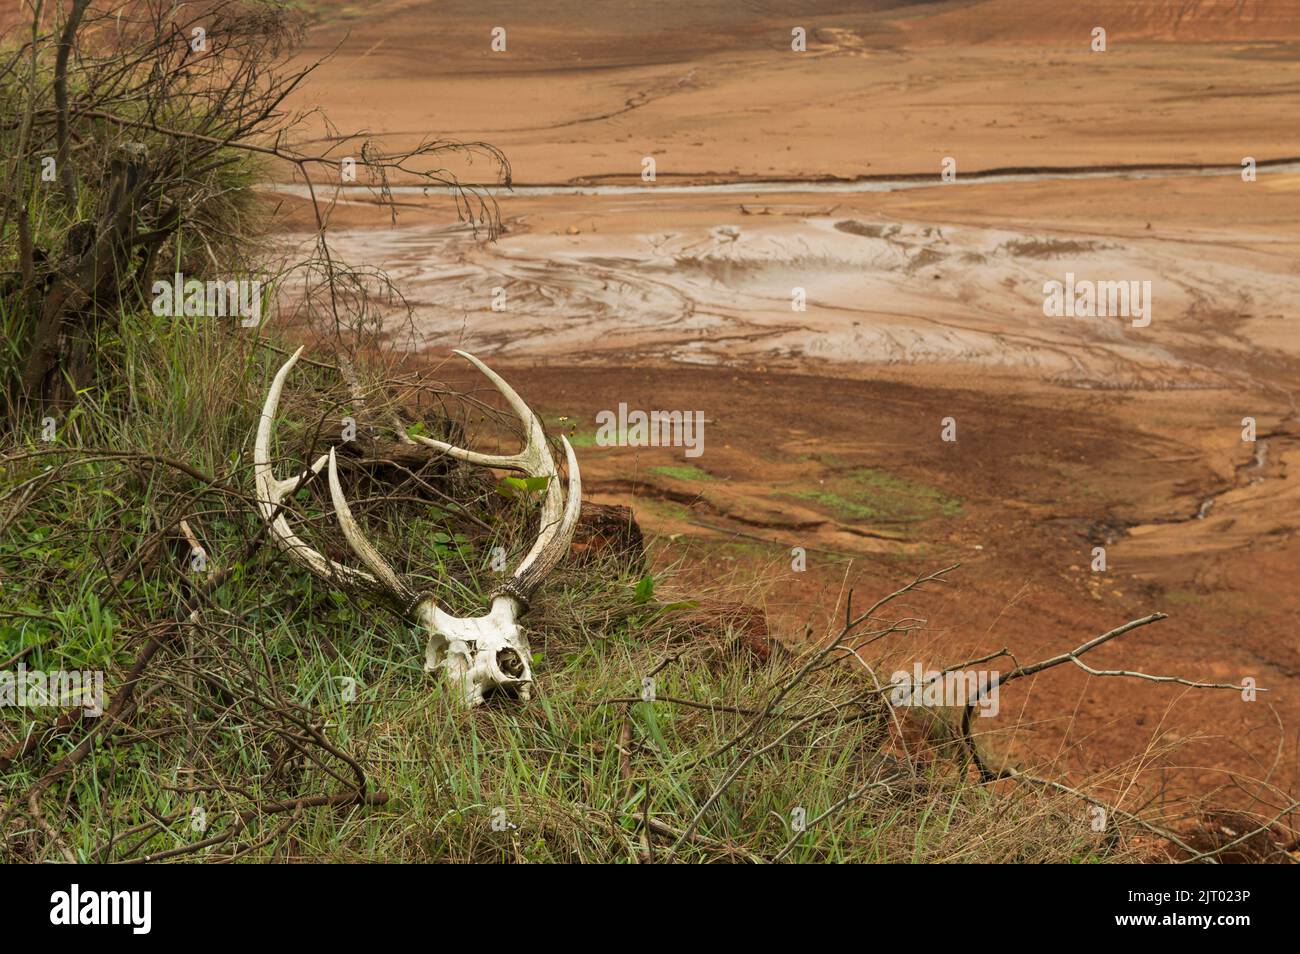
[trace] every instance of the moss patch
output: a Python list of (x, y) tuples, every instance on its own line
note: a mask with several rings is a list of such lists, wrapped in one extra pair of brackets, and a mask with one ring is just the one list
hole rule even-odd
[(575, 448), (589, 448), (597, 446), (596, 439), (596, 432), (594, 431), (575, 431), (571, 433), (565, 433), (570, 445)]
[(908, 480), (875, 468), (856, 468), (844, 473), (830, 475), (819, 487), (805, 487), (779, 492), (778, 496), (812, 502), (830, 511), (837, 519), (882, 522), (917, 522), (939, 517), (951, 518), (961, 514), (961, 501), (923, 483)]
[(668, 477), (675, 480), (684, 481), (713, 481), (719, 478), (693, 465), (685, 465), (681, 466), (661, 466), (649, 468), (648, 473)]

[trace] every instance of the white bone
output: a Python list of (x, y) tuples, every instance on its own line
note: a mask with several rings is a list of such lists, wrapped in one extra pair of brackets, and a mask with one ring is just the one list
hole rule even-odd
[[(531, 650), (518, 622), (531, 593), (569, 550), (581, 510), (581, 478), (576, 457), (567, 439), (562, 437), (569, 477), (567, 501), (539, 419), (508, 384), (474, 356), (458, 351), (490, 379), (524, 423), (526, 438), (524, 448), (515, 455), (484, 455), (420, 436), (418, 441), (469, 463), (512, 470), (549, 479), (542, 505), (537, 540), (511, 576), (510, 585), (492, 599), (490, 611), (484, 616), (461, 618), (444, 613), (431, 595), (420, 599), (365, 537), (354, 519), (341, 487), (333, 448), (298, 476), (280, 480), (273, 476), (270, 460), (270, 441), (278, 406), (287, 376), (304, 349), (300, 348), (284, 363), (271, 384), (259, 424), (254, 455), (258, 505), (276, 543), (301, 565), (330, 582), (354, 587), (362, 591), (387, 596), (428, 634), (425, 669), (442, 669), (462, 705), (479, 705), (492, 691), (505, 690), (526, 703), (532, 696)], [(370, 572), (353, 569), (322, 556), (294, 534), (282, 510), (281, 500), (299, 488), (309, 475), (317, 475), (328, 462), (331, 499), (345, 539)]]

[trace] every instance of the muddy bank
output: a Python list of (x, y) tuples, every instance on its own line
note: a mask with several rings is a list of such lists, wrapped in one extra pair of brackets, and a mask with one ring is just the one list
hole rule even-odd
[[(1223, 784), (1225, 770), (1255, 774), (1276, 743), (1276, 721), (1300, 725), (1299, 646), (1284, 634), (1300, 608), (1287, 581), (1297, 565), (1299, 428), (1292, 389), (1300, 376), (1300, 345), (1286, 325), (1300, 301), (1292, 263), (1300, 237), (1275, 200), (1300, 188), (1300, 177), (1274, 176), (1253, 193), (1231, 178), (1014, 184), (852, 196), (828, 204), (824, 195), (504, 198), (505, 234), (494, 244), (449, 221), (435, 203), (409, 208), (403, 228), (340, 229), (334, 248), (347, 260), (385, 264), (413, 305), (413, 326), (393, 321), (388, 344), (422, 362), (463, 346), (508, 369), (555, 432), (564, 430), (577, 443), (591, 500), (630, 505), (658, 542), (657, 563), (708, 587), (722, 579), (751, 593), (792, 639), (835, 623), (849, 587), (861, 598), (892, 588), (909, 575), (960, 561), (959, 586), (914, 607), (931, 625), (896, 661), (950, 662), (1007, 647), (1023, 660), (1054, 654), (1129, 619), (1162, 610), (1172, 619), (1106, 651), (1094, 664), (1224, 683), (1251, 676), (1270, 689), (1267, 706), (1176, 688), (1056, 672), (1003, 708), (1017, 732), (990, 730), (989, 747), (1082, 777), (1104, 765), (1173, 743), (1193, 748), (1152, 759), (1139, 785), (1202, 793)], [(1152, 280), (1151, 324), (1044, 317), (1042, 283), (1070, 273)], [(594, 441), (596, 414), (619, 407), (700, 411), (707, 423), (704, 454), (688, 460), (680, 448), (603, 448)], [(1256, 418), (1261, 443), (1243, 444), (1240, 420)], [(361, 227), (369, 210), (352, 205), (335, 211)], [(806, 572), (791, 571), (792, 547), (807, 552)], [(1107, 548), (1107, 571), (1091, 571), (1096, 546)], [(805, 288), (806, 310), (791, 310), (791, 288)], [(958, 441), (941, 440), (941, 421), (956, 421)], [(1206, 217), (1219, 206), (1235, 209), (1236, 219)]]
[[(465, 347), (487, 355), (585, 362), (684, 363), (725, 367), (769, 367), (846, 376), (858, 365), (946, 363), (1015, 369), (1035, 380), (1097, 390), (1287, 387), (1286, 369), (1300, 354), (1287, 322), (1300, 304), (1300, 280), (1286, 257), (1300, 242), (1275, 201), (1300, 193), (1300, 175), (1274, 174), (1252, 185), (1238, 179), (1005, 184), (882, 196), (751, 195), (502, 197), (507, 233), (492, 244), (456, 223), (418, 221), (399, 229), (334, 229), (334, 245), (346, 260), (384, 263), (414, 306), (411, 325), (394, 326), (393, 345), (407, 349)], [(1149, 282), (1148, 315), (1083, 319), (1044, 316), (1044, 285), (1069, 279)], [(1259, 213), (1254, 232), (1226, 219), (1217, 228), (1193, 227), (1168, 213), (1180, 201)], [(1095, 201), (1126, 208), (1128, 219), (1103, 228), (1089, 217)], [(1016, 203), (1024, 214), (1014, 222), (1001, 210)]]
[[(1228, 694), (1057, 671), (1009, 697), (985, 743), (1036, 767), (1084, 776), (1133, 755), (1142, 761), (1102, 782), (1134, 799), (1163, 792), (1215, 792), (1234, 771), (1287, 789), (1297, 781), (1294, 747), (1277, 747), (1300, 727), (1297, 484), (1300, 279), (1300, 172), (1279, 160), (1300, 155), (1300, 125), (1280, 121), (1294, 101), (1300, 3), (1056, 4), (1015, 0), (807, 5), (785, 12), (724, 3), (553, 4), (539, 10), (384, 0), (368, 15), (323, 11), (306, 55), (339, 50), (293, 107), (325, 106), (338, 127), (374, 130), (391, 147), (444, 136), (492, 142), (509, 157), (515, 194), (500, 193), (506, 231), (494, 245), (457, 223), (441, 197), (396, 189), (401, 228), (355, 190), (331, 194), (330, 223), (340, 257), (388, 268), (413, 309), (385, 325), (386, 344), (419, 364), (464, 346), (506, 369), (555, 430), (573, 434), (593, 500), (632, 505), (656, 541), (658, 568), (751, 594), (794, 637), (834, 625), (851, 587), (860, 601), (918, 572), (961, 561), (958, 587), (915, 602), (928, 628), (905, 652), (925, 662), (951, 662), (1007, 646), (1022, 661), (1061, 651), (1127, 620), (1162, 610), (1171, 619), (1100, 650), (1094, 665), (1230, 683), (1250, 676), (1271, 691), (1252, 704)], [(687, 460), (678, 448), (603, 448), (594, 439), (594, 415), (620, 406), (700, 412), (707, 422), (704, 454)], [(1073, 280), (1149, 283), (1149, 314), (1073, 320), (1044, 314), (1044, 286)], [(299, 236), (315, 227), (291, 188), (267, 199), (280, 227)], [(355, 155), (361, 143), (309, 122), (298, 146)], [(508, 30), (508, 50), (490, 51), (491, 27)], [(1095, 25), (1108, 29), (1107, 52), (1089, 49)], [(791, 26), (806, 28), (806, 52), (790, 50)], [(956, 163), (956, 185), (936, 181), (947, 158)], [(1263, 789), (1245, 785), (1222, 800), (1248, 801)], [(1257, 160), (1257, 181), (1241, 180), (1243, 158)], [(809, 557), (803, 573), (790, 567), (796, 545)], [(1242, 441), (1243, 419), (1254, 419), (1258, 441)], [(1093, 571), (1094, 548), (1106, 548), (1106, 570)], [(470, 182), (486, 173), (451, 165)], [(657, 181), (639, 179), (652, 158)]]
[[(928, 621), (924, 631), (871, 660), (888, 671), (917, 661), (936, 666), (1008, 648), (1021, 662), (1048, 657), (1129, 620), (1160, 610), (1171, 618), (1098, 651), (1091, 665), (1225, 683), (1251, 677), (1270, 691), (1248, 706), (1238, 695), (1056, 671), (1005, 695), (999, 720), (983, 720), (983, 744), (1025, 765), (1084, 779), (1131, 758), (1141, 761), (1105, 781), (1128, 797), (1217, 793), (1219, 802), (1249, 802), (1224, 773), (1263, 777), (1276, 754), (1279, 725), (1300, 725), (1300, 642), (1292, 638), (1300, 597), (1290, 582), (1300, 556), (1294, 472), (1300, 456), (1300, 427), (1287, 438), (1286, 459), (1255, 475), (1249, 455), (1224, 438), (1212, 450), (1182, 436), (1221, 410), (1224, 392), (1116, 394), (1099, 414), (1091, 396), (1019, 383), (1009, 376), (958, 379), (934, 367), (853, 379), (756, 370), (506, 363), (511, 378), (536, 403), (552, 431), (570, 433), (578, 444), (586, 493), (595, 502), (630, 504), (653, 537), (656, 565), (683, 589), (737, 588), (764, 606), (777, 632), (794, 641), (837, 628), (850, 589), (858, 605), (922, 572), (960, 562), (953, 587), (910, 599), (903, 612)], [(689, 460), (680, 448), (599, 447), (592, 439), (594, 415), (621, 402), (644, 408), (702, 408), (709, 423), (704, 455)], [(1198, 501), (1228, 484), (1210, 516), (1197, 520)], [(958, 442), (941, 442), (939, 420), (950, 415), (958, 421)], [(1091, 570), (1097, 546), (1106, 547), (1107, 571)], [(1289, 751), (1274, 776), (1294, 770)], [(795, 570), (794, 547), (804, 550), (803, 572)]]

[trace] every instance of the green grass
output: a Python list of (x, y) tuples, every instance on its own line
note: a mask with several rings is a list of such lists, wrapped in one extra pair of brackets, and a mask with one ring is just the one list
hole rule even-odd
[(690, 521), (693, 516), (691, 509), (679, 503), (647, 496), (641, 496), (636, 499), (634, 509), (638, 512), (648, 512), (659, 518), (683, 521)]
[(649, 468), (648, 473), (669, 477), (674, 480), (689, 482), (705, 482), (717, 480), (718, 478), (706, 471), (694, 465), (683, 465), (677, 466), (669, 465)]
[(597, 447), (596, 434), (596, 430), (579, 430), (575, 428), (571, 431), (564, 432), (571, 445), (576, 449), (584, 449)]
[(820, 487), (802, 487), (779, 491), (777, 495), (811, 502), (829, 511), (838, 519), (890, 523), (906, 523), (923, 521), (939, 517), (953, 518), (961, 514), (961, 501), (935, 488), (873, 468), (856, 468), (831, 474)]

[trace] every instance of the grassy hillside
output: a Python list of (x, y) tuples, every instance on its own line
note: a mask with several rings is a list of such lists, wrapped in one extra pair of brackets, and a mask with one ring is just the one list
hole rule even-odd
[[(248, 338), (201, 327), (162, 327), (137, 315), (118, 346), (118, 388), (88, 396), (52, 443), (31, 432), (15, 436), (3, 459), (0, 656), (38, 670), (104, 669), (110, 714), (49, 732), (56, 709), (2, 709), (4, 746), (40, 735), (36, 744), (1, 772), (9, 860), (187, 858), (559, 861), (718, 860), (1092, 860), (1113, 853), (1082, 821), (1080, 803), (976, 786), (954, 758), (908, 758), (882, 693), (831, 655), (806, 672), (807, 656), (756, 657), (726, 624), (701, 624), (698, 608), (673, 602), (671, 576), (661, 571), (654, 591), (616, 555), (563, 568), (528, 619), (541, 695), (527, 707), (504, 702), (467, 712), (456, 706), (438, 675), (422, 672), (422, 639), (408, 625), (316, 582), (271, 549), (251, 508), (251, 439), (262, 392), (280, 356)], [(438, 474), (435, 461), (424, 479), (463, 502), (452, 505), (409, 484), (352, 496), (370, 534), (459, 613), (481, 612), (494, 579), (484, 557), (494, 545), (526, 542), (526, 513), (497, 494), (464, 495), (465, 474)], [(280, 452), (296, 462), (315, 422), (308, 409), (330, 401), (330, 374), (303, 375), (286, 409)], [(302, 524), (326, 553), (340, 550), (321, 487), (302, 500)], [(121, 711), (111, 708), (152, 639), (160, 642)], [(179, 520), (202, 542), (208, 568), (198, 573)], [(796, 808), (811, 823), (803, 834), (790, 828)], [(645, 677), (653, 677), (655, 702), (641, 701)], [(31, 819), (33, 786), (45, 823)], [(226, 582), (205, 592), (205, 581), (220, 571)]]

